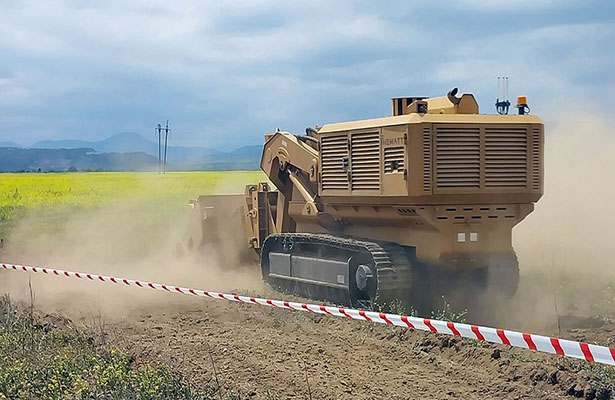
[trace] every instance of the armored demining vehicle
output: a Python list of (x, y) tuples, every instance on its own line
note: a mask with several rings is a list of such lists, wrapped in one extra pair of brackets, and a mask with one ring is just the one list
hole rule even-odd
[(428, 309), (443, 294), (464, 292), (474, 296), (478, 293), (515, 294), (519, 279), (519, 267), (511, 242), (512, 228), (530, 214), (543, 192), (543, 125), (538, 117), (525, 113), (528, 109), (523, 98), (519, 98), (519, 115), (481, 114), (473, 94), (458, 94), (455, 88), (445, 96), (392, 98), (392, 116), (316, 126), (299, 135), (282, 131), (266, 134), (260, 166), (270, 181), (246, 186), (244, 194), (201, 196), (195, 201), (190, 224), (180, 245), (191, 252), (209, 243), (226, 251), (232, 247), (259, 262), (263, 279), (274, 289), (302, 296), (358, 307), (368, 308), (398, 300)]

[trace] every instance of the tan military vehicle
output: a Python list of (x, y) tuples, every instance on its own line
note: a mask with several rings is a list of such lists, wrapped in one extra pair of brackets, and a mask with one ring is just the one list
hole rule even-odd
[[(445, 96), (432, 98), (410, 97), (392, 99), (392, 116), (330, 124), (306, 129), (305, 136), (279, 131), (266, 135), (260, 166), (271, 181), (247, 186), (244, 194), (201, 196), (196, 200), (189, 227), (182, 241), (185, 250), (194, 250), (208, 243), (232, 243), (243, 252), (251, 252), (259, 262), (263, 279), (275, 289), (307, 297), (366, 308), (398, 299), (418, 306), (430, 307), (431, 298), (448, 292), (486, 290), (512, 295), (516, 292), (519, 278), (518, 264), (511, 242), (511, 229), (528, 215), (543, 193), (543, 125), (538, 117), (529, 115), (481, 115), (473, 94), (458, 95), (454, 88)], [(527, 108), (519, 106), (520, 114)]]

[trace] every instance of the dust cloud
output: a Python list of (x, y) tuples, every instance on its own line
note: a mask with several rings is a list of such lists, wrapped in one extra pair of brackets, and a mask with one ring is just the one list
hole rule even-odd
[(605, 120), (586, 113), (576, 113), (555, 123), (545, 123), (545, 193), (533, 212), (513, 230), (513, 243), (519, 259), (521, 274), (520, 288), (514, 299), (496, 312), (498, 323), (504, 323), (512, 327), (552, 331), (558, 324), (564, 328), (571, 315), (588, 320), (597, 316), (615, 318), (615, 216), (613, 203), (615, 196), (615, 136), (612, 125)]
[[(513, 238), (521, 269), (521, 283), (515, 298), (490, 310), (488, 323), (510, 328), (552, 333), (558, 325), (565, 327), (567, 316), (615, 318), (615, 213), (612, 208), (615, 195), (615, 137), (611, 123), (583, 112), (545, 125), (545, 194), (529, 217), (514, 229)], [(54, 217), (63, 219), (60, 229), (49, 229), (49, 213), (28, 215), (15, 229), (2, 256), (3, 261), (78, 270), (181, 285), (205, 289), (262, 293), (264, 289), (256, 267), (234, 268), (233, 259), (228, 257), (235, 244), (222, 248), (211, 246), (204, 253), (178, 258), (174, 248), (187, 226), (190, 210), (185, 205), (188, 199), (177, 199), (178, 204), (159, 205), (156, 199), (128, 198), (94, 208)], [(40, 277), (32, 275), (36, 306), (70, 315), (90, 310), (111, 317), (123, 316), (136, 308), (158, 304), (202, 300), (156, 292), (59, 278)], [(0, 281), (0, 291), (25, 302), (29, 301), (28, 274), (5, 273)], [(223, 182), (212, 191), (219, 193), (242, 192), (242, 186)], [(144, 177), (144, 185), (156, 184), (156, 177)]]
[[(34, 212), (24, 217), (12, 232), (2, 253), (2, 261), (95, 273), (217, 291), (262, 292), (263, 287), (255, 265), (238, 265), (231, 246), (207, 246), (201, 253), (179, 255), (175, 244), (182, 238), (190, 216), (189, 198), (156, 199), (133, 196), (97, 206), (71, 212), (67, 210)], [(159, 304), (183, 304), (205, 300), (164, 293), (65, 278), (5, 271), (0, 277), (0, 292), (7, 293), (16, 301), (31, 304), (28, 280), (32, 279), (35, 306), (47, 312), (58, 312), (69, 317), (77, 317), (101, 315), (106, 318), (121, 318), (144, 307)], [(243, 187), (223, 182), (215, 187), (212, 192), (241, 192)], [(144, 175), (142, 185), (156, 185), (156, 177)]]
[(614, 210), (615, 188), (615, 135), (604, 121), (594, 119), (581, 122), (563, 121), (552, 127), (547, 126), (545, 164), (545, 194), (529, 217), (517, 227), (514, 233), (514, 241), (521, 263), (528, 269), (553, 265), (557, 272), (580, 274), (598, 274), (615, 276), (613, 261), (615, 257), (615, 214)]

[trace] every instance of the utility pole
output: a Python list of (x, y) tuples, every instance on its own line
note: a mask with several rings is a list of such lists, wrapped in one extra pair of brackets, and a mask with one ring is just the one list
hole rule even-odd
[(158, 143), (158, 160), (159, 174), (160, 174), (162, 169), (161, 166), (161, 130), (162, 132), (161, 124), (157, 124), (157, 126), (155, 129), (156, 133), (157, 131)]
[(167, 160), (167, 156), (168, 140), (170, 129), (168, 126), (168, 121), (169, 123), (168, 119), (166, 122), (165, 133), (164, 152), (164, 158), (163, 167), (164, 165), (163, 173), (166, 174)]

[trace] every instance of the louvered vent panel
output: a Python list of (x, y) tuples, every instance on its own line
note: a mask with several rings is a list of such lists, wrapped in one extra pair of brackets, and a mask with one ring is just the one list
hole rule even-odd
[(541, 185), (540, 178), (540, 168), (541, 164), (540, 149), (540, 131), (538, 128), (534, 128), (532, 134), (532, 189), (536, 190), (540, 190)]
[(356, 133), (351, 135), (351, 184), (352, 190), (367, 190), (371, 191), (380, 189), (380, 137), (379, 132), (368, 132), (364, 133)]
[(436, 127), (436, 162), (435, 167), (437, 188), (480, 188), (480, 132), (479, 128), (467, 127)]
[(404, 158), (405, 152), (405, 146), (396, 146), (394, 147), (388, 147), (384, 148), (384, 172), (387, 173), (400, 172), (404, 172), (405, 166), (405, 162)]
[(431, 142), (430, 127), (424, 127), (423, 130), (423, 188), (425, 192), (431, 192), (431, 167), (432, 163), (431, 150)]
[(343, 167), (348, 158), (348, 138), (346, 134), (331, 136), (325, 136), (321, 138), (322, 190), (348, 190), (348, 175), (347, 168)]
[(524, 128), (498, 128), (485, 128), (485, 187), (527, 187), (527, 182), (528, 143), (527, 130)]

